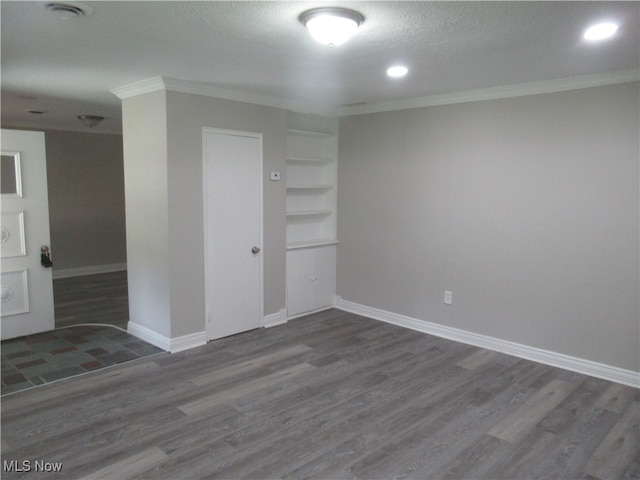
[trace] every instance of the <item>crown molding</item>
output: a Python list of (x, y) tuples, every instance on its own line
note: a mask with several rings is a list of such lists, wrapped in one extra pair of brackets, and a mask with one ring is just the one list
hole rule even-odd
[(283, 108), (284, 100), (265, 95), (239, 91), (223, 88), (210, 84), (186, 81), (170, 78), (164, 78), (166, 89), (170, 91), (198, 95), (248, 103), (271, 107)]
[(210, 84), (180, 80), (168, 77), (154, 77), (115, 88), (109, 91), (121, 99), (127, 98), (158, 91), (168, 91), (198, 95), (270, 107), (290, 110), (302, 113), (309, 113), (333, 116), (337, 115), (338, 110), (315, 105), (305, 102), (297, 102), (272, 96), (223, 88)]
[(365, 114), (442, 105), (472, 102), (544, 94), (602, 86), (640, 81), (640, 70), (632, 69), (623, 71), (611, 72), (520, 84), (471, 90), (395, 101), (344, 107), (339, 110), (339, 116), (345, 116)]
[(128, 98), (148, 93), (159, 91), (166, 90), (165, 82), (163, 77), (155, 77), (136, 82), (112, 89), (109, 91), (122, 100)]
[(595, 74), (544, 81), (479, 89), (386, 102), (345, 107), (337, 109), (317, 105), (311, 102), (298, 102), (272, 96), (223, 88), (210, 84), (180, 80), (166, 77), (154, 77), (112, 89), (111, 93), (122, 99), (158, 91), (170, 91), (211, 97), (289, 110), (302, 113), (309, 113), (330, 116), (347, 116), (452, 104), (490, 100), (551, 93), (632, 82), (640, 80), (640, 69)]

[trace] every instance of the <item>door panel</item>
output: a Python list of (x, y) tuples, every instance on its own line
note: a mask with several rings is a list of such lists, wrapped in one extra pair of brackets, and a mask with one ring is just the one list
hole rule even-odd
[(263, 321), (262, 260), (262, 137), (258, 134), (205, 129), (205, 221), (206, 263), (207, 335), (210, 340), (260, 327)]
[(337, 246), (324, 246), (316, 249), (316, 291), (315, 300), (317, 308), (335, 304), (336, 280), (336, 268)]
[(316, 269), (315, 260), (315, 253), (314, 249), (300, 249), (287, 251), (287, 312), (289, 316), (312, 310), (315, 308), (315, 285), (313, 281)]
[(2, 172), (0, 232), (1, 278), (0, 306), (1, 316), (1, 338), (6, 339), (54, 329), (55, 325), (51, 268), (40, 266), (40, 246), (50, 244), (45, 142), (44, 133), (1, 129)]
[(287, 314), (291, 316), (327, 307), (335, 304), (336, 278), (336, 248), (334, 245), (291, 250), (287, 251)]

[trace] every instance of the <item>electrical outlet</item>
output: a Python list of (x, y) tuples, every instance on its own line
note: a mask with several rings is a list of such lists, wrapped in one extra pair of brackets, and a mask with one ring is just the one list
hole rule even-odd
[(453, 295), (452, 291), (445, 291), (444, 296), (444, 303), (447, 305), (451, 305), (452, 303)]

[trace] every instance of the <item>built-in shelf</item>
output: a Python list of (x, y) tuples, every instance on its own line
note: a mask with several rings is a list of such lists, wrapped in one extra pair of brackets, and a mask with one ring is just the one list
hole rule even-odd
[(286, 162), (293, 163), (309, 163), (326, 164), (330, 163), (335, 160), (331, 158), (319, 157), (288, 157)]
[(305, 211), (288, 211), (287, 214), (288, 217), (305, 216), (320, 216), (329, 215), (333, 213), (333, 211), (329, 210), (309, 210)]
[(333, 245), (337, 245), (339, 241), (332, 239), (314, 239), (306, 241), (300, 242), (296, 242), (287, 244), (286, 250), (292, 250), (325, 246)]
[(288, 191), (289, 190), (329, 190), (333, 188), (335, 188), (331, 185), (291, 185), (287, 186)]
[(337, 136), (332, 134), (299, 130), (287, 130), (287, 212), (286, 216), (287, 234), (287, 311), (290, 319), (303, 313), (329, 307), (333, 304), (335, 296), (335, 280), (337, 247), (336, 228), (337, 191)]
[(287, 244), (292, 245), (315, 243), (318, 238), (334, 240), (336, 236), (337, 176), (337, 137), (332, 134), (302, 130), (287, 130)]
[(334, 134), (332, 133), (304, 130), (292, 129), (288, 129), (287, 132), (288, 135), (299, 136), (303, 136), (321, 138), (325, 138), (334, 137)]

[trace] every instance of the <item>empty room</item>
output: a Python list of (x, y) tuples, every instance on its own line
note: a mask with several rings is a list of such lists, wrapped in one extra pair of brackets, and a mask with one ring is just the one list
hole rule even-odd
[(494, 2), (138, 1), (30, 2), (0, 1), (2, 89), (1, 295), (2, 373), (2, 478), (221, 479), (319, 478), (324, 479), (609, 479), (640, 478), (640, 2)]

